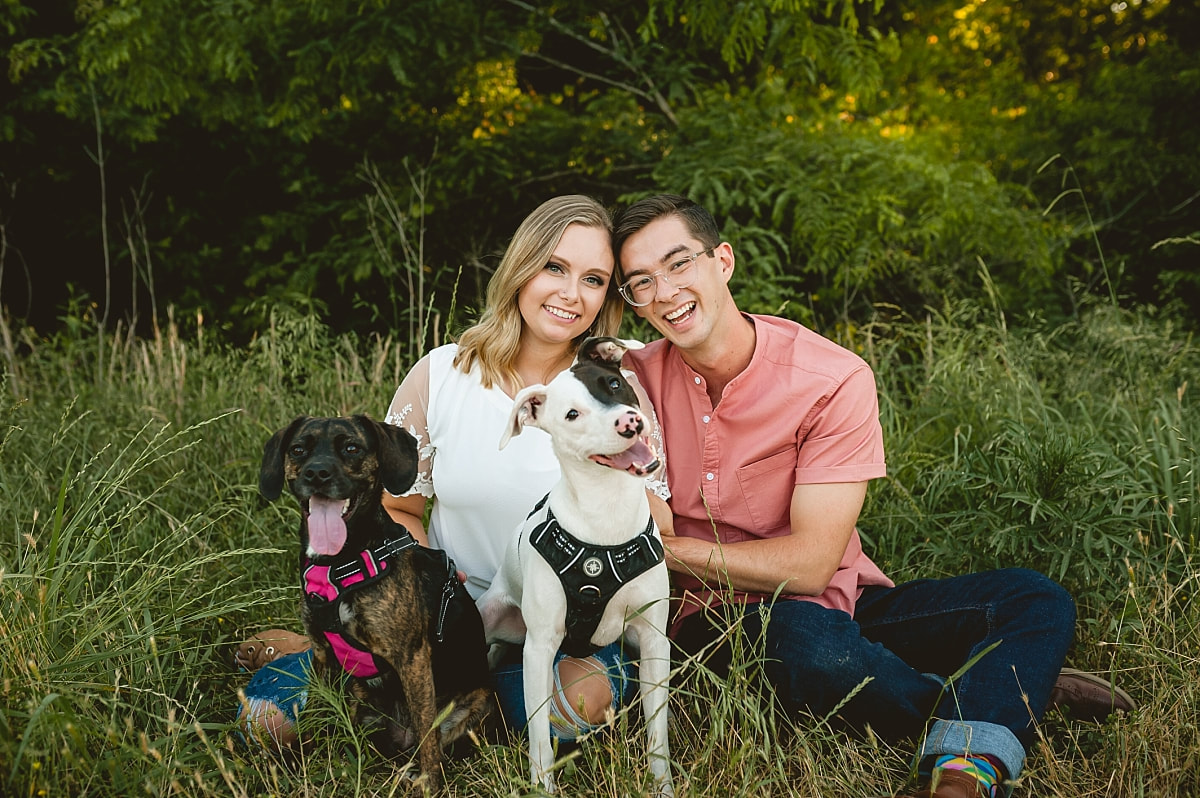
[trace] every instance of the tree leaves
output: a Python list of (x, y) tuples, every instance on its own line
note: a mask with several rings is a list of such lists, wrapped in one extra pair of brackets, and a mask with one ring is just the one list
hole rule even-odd
[[(1200, 153), (1186, 109), (1197, 87), (1193, 48), (1162, 39), (1191, 13), (1167, 2), (1129, 14), (1089, 4), (1094, 16), (1082, 21), (1055, 4), (950, 6), (939, 0), (909, 0), (897, 7), (851, 0), (647, 0), (646, 4), (461, 0), (125, 0), (78, 4), (62, 0), (32, 9), (11, 1), (0, 8), (0, 38), (10, 56), (11, 93), (0, 99), (0, 139), (14, 143), (2, 176), (25, 200), (0, 207), (6, 239), (31, 267), (6, 271), (5, 296), (33, 292), (35, 307), (62, 304), (51, 265), (64, 261), (86, 265), (83, 293), (110, 289), (94, 265), (109, 260), (117, 283), (137, 268), (121, 234), (112, 252), (98, 252), (104, 237), (87, 147), (95, 148), (94, 96), (108, 162), (108, 201), (144, 191), (144, 234), (155, 243), (158, 301), (222, 307), (288, 292), (327, 298), (332, 317), (371, 324), (356, 310), (391, 292), (366, 223), (368, 195), (354, 174), (365, 157), (403, 194), (407, 159), (431, 167), (424, 201), (427, 269), (454, 277), (437, 294), (465, 293), (457, 308), (472, 304), (521, 216), (552, 193), (585, 192), (608, 202), (660, 189), (683, 191), (710, 205), (762, 277), (743, 286), (754, 308), (841, 319), (881, 301), (914, 308), (978, 291), (982, 263), (1007, 307), (1075, 307), (1070, 293), (1095, 289), (1095, 244), (1116, 248), (1107, 258), (1146, 297), (1192, 302), (1200, 285), (1186, 267), (1190, 246), (1152, 246), (1200, 230), (1193, 194)], [(1034, 172), (1054, 152), (1068, 157), (1096, 219), (1079, 219), (1068, 201), (1041, 219), (1056, 194)], [(1070, 30), (1023, 33), (998, 22), (1066, 19), (1102, 35), (1110, 53), (1084, 51)], [(1065, 53), (1071, 68), (1052, 82), (1029, 72), (1043, 40)]]

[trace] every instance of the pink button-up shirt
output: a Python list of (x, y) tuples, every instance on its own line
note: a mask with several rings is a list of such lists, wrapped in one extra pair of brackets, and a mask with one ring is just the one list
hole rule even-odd
[[(676, 535), (729, 543), (791, 535), (790, 511), (793, 488), (800, 484), (859, 482), (886, 475), (875, 382), (870, 368), (860, 357), (798, 324), (771, 316), (749, 316), (755, 326), (756, 344), (751, 364), (725, 387), (717, 408), (713, 408), (703, 379), (685, 364), (676, 348), (663, 339), (650, 343), (644, 350), (630, 351), (623, 362), (636, 371), (662, 422)], [(865, 585), (893, 585), (864, 552), (856, 529), (825, 592), (815, 597), (794, 596), (853, 614), (855, 601)], [(729, 597), (728, 589), (706, 585), (688, 574), (673, 573), (678, 595), (685, 597), (677, 621), (709, 602), (717, 603)], [(735, 601), (760, 602), (765, 596), (736, 592)]]

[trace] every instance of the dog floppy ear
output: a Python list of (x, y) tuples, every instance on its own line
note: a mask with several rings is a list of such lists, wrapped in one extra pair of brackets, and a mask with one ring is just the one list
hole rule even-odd
[(286, 427), (275, 432), (264, 446), (259, 478), (259, 489), (262, 496), (270, 502), (278, 498), (282, 491), (284, 482), (284, 454), (293, 437), (300, 427), (310, 417), (302, 415), (297, 417)]
[(631, 339), (621, 339), (613, 337), (592, 337), (585, 340), (581, 345), (575, 362), (585, 362), (590, 360), (616, 367), (620, 365), (622, 358), (626, 351), (645, 348), (643, 344), (639, 341)]
[(514, 399), (514, 405), (504, 432), (499, 443), (499, 448), (503, 449), (513, 436), (520, 434), (522, 427), (527, 425), (540, 426), (538, 414), (546, 399), (546, 386), (538, 384), (523, 388)]
[(354, 419), (368, 429), (372, 429), (378, 442), (377, 455), (379, 466), (379, 475), (384, 488), (390, 495), (399, 496), (410, 488), (416, 479), (418, 458), (417, 443), (415, 437), (400, 426), (379, 422), (363, 414)]

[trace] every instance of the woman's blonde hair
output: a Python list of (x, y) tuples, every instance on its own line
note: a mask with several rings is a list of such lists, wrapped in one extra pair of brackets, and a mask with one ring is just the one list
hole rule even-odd
[[(478, 363), (484, 388), (507, 384), (515, 390), (524, 387), (515, 369), (523, 322), (518, 305), (518, 292), (546, 266), (567, 227), (572, 224), (601, 229), (612, 234), (612, 221), (609, 213), (598, 201), (583, 195), (563, 195), (546, 201), (527, 216), (517, 229), (487, 287), (484, 311), (478, 322), (460, 335), (454, 366), (466, 374)], [(622, 318), (623, 305), (616, 288), (617, 277), (614, 270), (603, 305), (591, 327), (572, 342), (577, 347), (588, 335), (617, 336)]]

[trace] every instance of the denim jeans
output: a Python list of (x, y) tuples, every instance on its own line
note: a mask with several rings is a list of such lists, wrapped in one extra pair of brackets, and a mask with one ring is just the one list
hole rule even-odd
[[(500, 662), (492, 673), (493, 684), (505, 727), (523, 733), (528, 722), (524, 693), (523, 665), (520, 656), (521, 646), (512, 646), (509, 658)], [(637, 665), (623, 648), (622, 641), (618, 640), (598, 650), (592, 656), (596, 665), (608, 673), (612, 693), (611, 708), (615, 713), (635, 695)], [(565, 717), (557, 717), (552, 704), (551, 719), (551, 737), (562, 742), (573, 742), (584, 733), (599, 728), (580, 716), (567, 701), (561, 704)], [(554, 672), (555, 686), (560, 692), (563, 688), (556, 668)], [(556, 664), (567, 655), (560, 650), (555, 657)]]
[[(746, 639), (763, 658), (763, 672), (782, 704), (791, 711), (803, 709), (823, 718), (867, 679), (865, 686), (838, 710), (838, 718), (855, 728), (870, 727), (884, 739), (919, 738), (930, 720), (934, 721), (920, 753), (922, 759), (945, 753), (985, 753), (1001, 759), (1009, 778), (1017, 778), (1034, 735), (1033, 720), (1041, 717), (1073, 636), (1076, 606), (1064, 589), (1038, 572), (1014, 568), (941, 579), (916, 580), (893, 587), (866, 587), (857, 602), (854, 617), (809, 601), (785, 600), (739, 608)], [(692, 655), (717, 637), (719, 622), (696, 614), (685, 621), (675, 637), (679, 649)], [(724, 645), (706, 663), (720, 674), (728, 669), (728, 645)], [(946, 680), (983, 651), (988, 652), (950, 684)]]
[[(244, 690), (246, 705), (238, 710), (238, 719), (247, 708), (254, 717), (269, 708), (281, 711), (290, 723), (294, 723), (307, 702), (312, 671), (312, 650), (285, 655), (256, 670)], [(506, 728), (523, 733), (527, 722), (524, 695), (520, 646), (512, 646), (510, 659), (501, 662), (493, 673), (493, 684)], [(637, 666), (619, 640), (595, 652), (594, 656), (598, 666), (608, 672), (612, 693), (612, 708), (614, 712), (629, 702), (636, 693)], [(564, 706), (567, 718), (551, 717), (551, 736), (560, 741), (571, 742), (584, 733), (600, 727), (586, 723), (568, 704)], [(556, 662), (566, 655), (559, 651)]]

